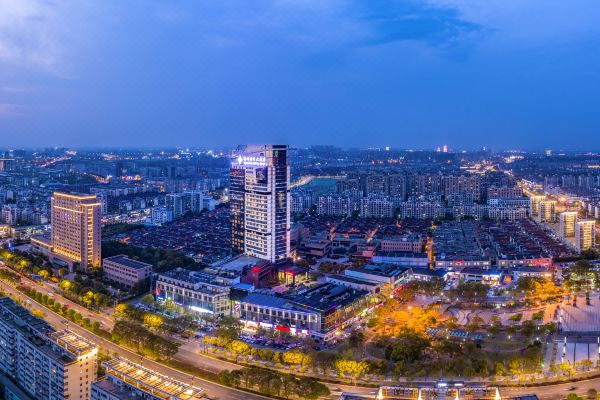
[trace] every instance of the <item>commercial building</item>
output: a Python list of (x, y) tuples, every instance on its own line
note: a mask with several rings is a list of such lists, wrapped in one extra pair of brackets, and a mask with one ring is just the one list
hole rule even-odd
[(582, 220), (575, 223), (575, 246), (578, 252), (587, 251), (585, 250), (595, 249), (595, 220)]
[(30, 396), (39, 400), (79, 399), (86, 400), (90, 398), (90, 387), (96, 376), (98, 346), (73, 332), (66, 330), (58, 332), (44, 321), (34, 316), (30, 312), (7, 297), (1, 297), (0, 302), (0, 373), (8, 377)]
[(337, 330), (343, 328), (375, 306), (371, 301), (371, 293), (345, 286), (338, 285), (331, 283), (325, 283), (289, 296), (280, 296), (255, 292), (250, 294), (241, 300), (236, 307), (236, 313), (248, 329), (256, 329), (261, 327), (309, 336), (327, 341), (333, 339)]
[(130, 288), (142, 286), (146, 287), (149, 283), (152, 271), (152, 265), (132, 259), (124, 255), (117, 255), (103, 259), (103, 277), (105, 281), (118, 284)]
[(349, 267), (344, 272), (345, 276), (357, 279), (365, 280), (371, 282), (375, 282), (383, 286), (386, 285), (393, 287), (399, 286), (407, 277), (409, 272), (408, 268), (397, 266), (399, 265), (385, 264), (369, 264), (357, 267)]
[[(372, 397), (359, 396), (350, 394), (344, 394), (341, 399), (346, 400), (367, 399), (370, 398), (380, 400), (440, 400), (444, 399), (461, 400), (509, 400), (509, 397), (502, 396), (499, 387), (482, 383), (462, 382), (447, 382), (408, 382), (400, 384), (396, 386), (381, 386)], [(537, 400), (537, 396), (534, 395), (521, 397), (521, 400)]]
[(417, 234), (406, 234), (399, 236), (391, 236), (382, 238), (379, 242), (379, 249), (383, 252), (410, 252), (415, 253), (422, 252), (424, 247), (425, 241), (424, 236)]
[(231, 309), (229, 298), (230, 287), (240, 282), (240, 275), (232, 272), (228, 273), (224, 271), (213, 273), (198, 271), (191, 271), (181, 268), (175, 269), (158, 275), (156, 286), (156, 295), (159, 300), (168, 300), (191, 310), (204, 313), (223, 315), (229, 314)]
[(77, 262), (80, 268), (86, 271), (98, 268), (101, 262), (101, 241), (100, 212), (101, 204), (95, 195), (83, 195), (54, 192), (51, 202), (52, 244), (52, 251), (53, 255), (62, 259), (72, 265)]
[(578, 213), (575, 211), (566, 211), (559, 214), (559, 236), (564, 239), (564, 238), (575, 237), (575, 226), (578, 219)]
[(243, 248), (245, 254), (274, 262), (286, 259), (290, 252), (290, 170), (287, 154), (289, 148), (285, 145), (249, 145), (239, 149), (236, 157), (232, 163), (230, 173), (231, 184), (230, 189), (230, 200), (232, 211), (232, 248), (235, 254)]
[(134, 399), (157, 400), (193, 400), (205, 398), (203, 390), (191, 384), (182, 382), (156, 372), (122, 357), (118, 357), (109, 361), (104, 361), (102, 365), (106, 372), (106, 378), (92, 384), (91, 400), (130, 400)]

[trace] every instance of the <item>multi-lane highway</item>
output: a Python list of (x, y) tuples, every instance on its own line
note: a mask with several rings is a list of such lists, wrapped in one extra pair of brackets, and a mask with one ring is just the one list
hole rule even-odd
[[(191, 383), (205, 390), (208, 396), (213, 399), (256, 400), (264, 400), (266, 397), (238, 390), (196, 377), (190, 375), (141, 356), (129, 350), (110, 341), (104, 339), (69, 321), (43, 306), (38, 304), (20, 292), (15, 288), (0, 280), (0, 285), (4, 291), (25, 302), (30, 301), (35, 307), (43, 310), (46, 314), (45, 320), (52, 325), (55, 329), (60, 330), (66, 327), (100, 345), (102, 352), (112, 355), (119, 355), (136, 362), (140, 363), (146, 367), (173, 378), (184, 382)], [(214, 371), (222, 369), (217, 366), (218, 360), (203, 358), (206, 362), (206, 369)]]
[[(45, 320), (57, 329), (62, 329), (66, 327), (99, 344), (103, 352), (125, 357), (163, 374), (185, 382), (191, 382), (203, 388), (211, 398), (220, 399), (247, 400), (256, 400), (268, 398), (263, 396), (234, 389), (209, 381), (195, 377), (146, 358), (112, 342), (104, 339), (69, 321), (43, 306), (35, 302), (5, 282), (0, 281), (0, 286), (6, 292), (26, 302), (28, 301), (36, 307), (43, 309), (46, 314)], [(600, 378), (596, 378), (579, 382), (536, 387), (503, 388), (500, 392), (504, 395), (536, 394), (541, 400), (556, 400), (564, 398), (566, 394), (571, 393), (585, 395), (589, 389), (595, 389), (600, 391)], [(207, 357), (195, 352), (193, 346), (187, 345), (182, 348), (177, 357), (191, 363), (204, 370), (216, 372), (226, 369), (240, 368), (238, 366), (228, 362)], [(374, 389), (370, 388), (336, 384), (326, 384), (332, 392), (331, 398), (339, 398), (340, 392), (348, 392), (372, 396)], [(92, 319), (102, 319), (107, 326), (112, 326), (112, 320), (106, 316), (94, 314)], [(52, 288), (41, 286), (35, 290), (48, 294), (53, 292)], [(87, 315), (89, 311), (74, 303), (68, 302), (77, 310)], [(67, 303), (65, 299), (61, 297), (60, 302)]]

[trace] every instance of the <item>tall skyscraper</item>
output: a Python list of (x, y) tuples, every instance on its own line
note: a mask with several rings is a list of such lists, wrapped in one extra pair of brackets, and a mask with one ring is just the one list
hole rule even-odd
[(575, 223), (575, 245), (578, 251), (580, 252), (596, 248), (595, 247), (595, 220), (582, 220)]
[(72, 194), (55, 192), (52, 197), (51, 205), (52, 241), (52, 251), (55, 256), (64, 257), (69, 261), (79, 263), (81, 269), (88, 271), (99, 267), (101, 263), (101, 239), (100, 212), (101, 204), (95, 195)]
[(232, 225), (232, 249), (234, 253), (243, 253), (273, 262), (288, 258), (290, 250), (290, 169), (287, 156), (289, 148), (285, 145), (249, 145), (238, 149), (236, 157), (232, 162), (230, 176), (231, 181), (230, 192), (231, 221)]
[(578, 219), (578, 213), (575, 211), (566, 211), (559, 214), (559, 236), (562, 238), (575, 237), (575, 226)]

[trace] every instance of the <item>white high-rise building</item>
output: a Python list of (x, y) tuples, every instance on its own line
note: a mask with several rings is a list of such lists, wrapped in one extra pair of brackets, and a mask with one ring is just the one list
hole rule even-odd
[(576, 222), (575, 228), (575, 245), (577, 249), (580, 253), (584, 251), (596, 248), (595, 247), (595, 220), (583, 220)]
[(238, 252), (243, 248), (245, 254), (274, 262), (288, 258), (290, 251), (290, 168), (287, 155), (288, 151), (287, 145), (248, 145), (239, 149), (232, 163), (231, 170), (230, 205), (232, 212), (232, 224), (233, 246), (234, 252)]
[(564, 239), (564, 238), (575, 237), (575, 226), (578, 219), (578, 213), (575, 211), (566, 211), (559, 214), (559, 236)]
[(1, 297), (0, 302), (0, 373), (9, 377), (23, 390), (32, 397), (38, 400), (88, 400), (91, 395), (91, 384), (96, 380), (98, 346), (73, 332), (66, 330), (57, 332), (44, 321), (36, 317), (7, 297)]

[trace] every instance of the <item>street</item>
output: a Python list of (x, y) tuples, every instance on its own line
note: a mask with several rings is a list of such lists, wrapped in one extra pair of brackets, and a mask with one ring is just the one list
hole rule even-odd
[[(102, 352), (114, 355), (118, 355), (143, 365), (148, 368), (181, 381), (191, 383), (205, 390), (208, 396), (212, 399), (257, 400), (262, 399), (266, 399), (267, 397), (235, 389), (193, 376), (146, 358), (112, 342), (104, 339), (73, 323), (34, 301), (20, 292), (15, 288), (0, 280), (0, 285), (5, 292), (11, 294), (22, 301), (29, 301), (37, 307), (43, 309), (46, 314), (45, 320), (57, 330), (61, 330), (67, 328), (88, 339), (96, 343), (100, 346)], [(209, 359), (204, 359), (207, 369), (215, 371), (214, 365), (218, 364), (217, 360)]]

